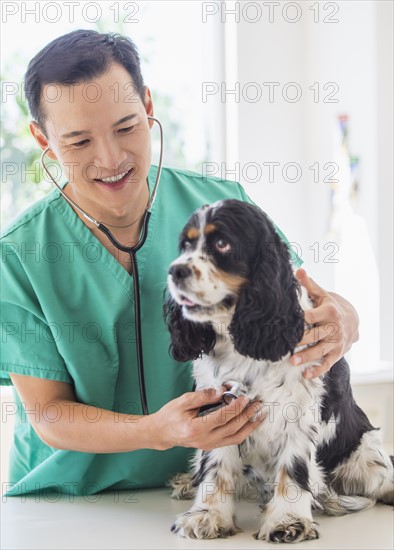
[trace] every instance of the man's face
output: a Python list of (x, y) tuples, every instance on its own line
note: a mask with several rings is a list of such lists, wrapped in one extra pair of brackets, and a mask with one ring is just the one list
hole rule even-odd
[[(105, 217), (109, 214), (118, 217), (126, 216), (132, 208), (137, 206), (142, 195), (146, 203), (147, 178), (151, 162), (151, 148), (150, 127), (153, 123), (147, 119), (147, 113), (152, 115), (152, 105), (148, 89), (146, 95), (146, 108), (137, 92), (129, 74), (121, 65), (113, 64), (106, 73), (92, 81), (68, 86), (57, 85), (48, 85), (44, 87), (41, 101), (46, 115), (45, 127), (49, 146), (63, 167), (69, 183), (66, 187), (67, 193), (93, 214)], [(42, 147), (42, 135), (37, 137), (37, 127), (32, 132)], [(127, 172), (121, 180), (109, 182), (108, 177), (113, 179)]]

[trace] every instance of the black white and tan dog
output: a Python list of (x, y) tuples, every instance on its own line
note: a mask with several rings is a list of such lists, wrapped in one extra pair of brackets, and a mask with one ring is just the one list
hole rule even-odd
[(314, 305), (295, 277), (288, 248), (280, 238), (266, 214), (257, 207), (237, 200), (224, 200), (201, 208), (193, 213), (180, 236), (180, 256), (170, 265), (168, 277), (168, 297), (164, 307), (167, 323), (171, 336), (171, 354), (179, 361), (192, 361), (196, 389), (219, 388), (231, 381), (251, 400), (260, 401), (269, 414), (243, 443), (205, 451), (197, 450), (190, 473), (179, 473), (170, 480), (174, 498), (195, 498), (191, 509), (177, 517), (171, 529), (182, 536), (197, 539), (223, 537), (237, 533), (234, 491), (254, 493), (263, 513), (256, 538), (274, 542), (294, 542), (318, 538), (317, 525), (312, 518), (312, 509), (332, 515), (340, 515), (369, 508), (379, 501), (393, 505), (394, 493), (393, 460), (382, 447), (379, 429), (373, 427), (352, 396), (349, 367), (345, 359), (341, 359), (323, 376), (311, 379), (303, 378), (303, 370), (312, 364), (294, 367), (289, 360), (304, 332), (304, 310)]

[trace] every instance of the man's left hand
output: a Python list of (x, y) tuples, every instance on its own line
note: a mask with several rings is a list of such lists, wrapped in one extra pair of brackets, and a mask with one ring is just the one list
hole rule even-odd
[(315, 281), (308, 276), (304, 269), (297, 269), (296, 276), (300, 284), (305, 287), (314, 304), (314, 308), (304, 311), (305, 323), (315, 326), (305, 331), (302, 339), (296, 346), (310, 345), (312, 346), (292, 355), (291, 362), (294, 366), (313, 361), (319, 361), (319, 364), (307, 368), (304, 372), (304, 378), (314, 378), (328, 371), (351, 347), (359, 338), (359, 318), (353, 306), (342, 297), (334, 293), (326, 291), (317, 285)]

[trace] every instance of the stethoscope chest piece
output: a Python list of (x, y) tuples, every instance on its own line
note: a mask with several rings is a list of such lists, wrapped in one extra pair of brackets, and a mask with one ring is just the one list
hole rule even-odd
[(231, 380), (225, 383), (226, 387), (230, 385), (230, 389), (226, 391), (222, 394), (222, 398), (223, 402), (227, 405), (239, 397), (246, 394), (246, 388), (239, 381)]

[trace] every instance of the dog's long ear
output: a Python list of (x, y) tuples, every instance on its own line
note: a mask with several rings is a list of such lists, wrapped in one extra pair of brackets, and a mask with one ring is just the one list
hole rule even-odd
[(212, 326), (208, 323), (195, 323), (184, 318), (182, 312), (181, 306), (174, 301), (171, 296), (167, 296), (164, 301), (163, 312), (165, 321), (171, 337), (170, 354), (175, 360), (183, 362), (196, 359), (204, 353), (208, 354), (214, 347), (216, 340), (216, 336)]
[(255, 256), (251, 261), (252, 268), (249, 283), (242, 287), (237, 304), (229, 330), (233, 338), (235, 348), (241, 354), (260, 360), (277, 361), (289, 352), (292, 352), (302, 337), (304, 329), (304, 316), (298, 300), (300, 289), (299, 284), (293, 273), (288, 248), (278, 235), (273, 225), (262, 212), (258, 222), (261, 238), (255, 248)]

